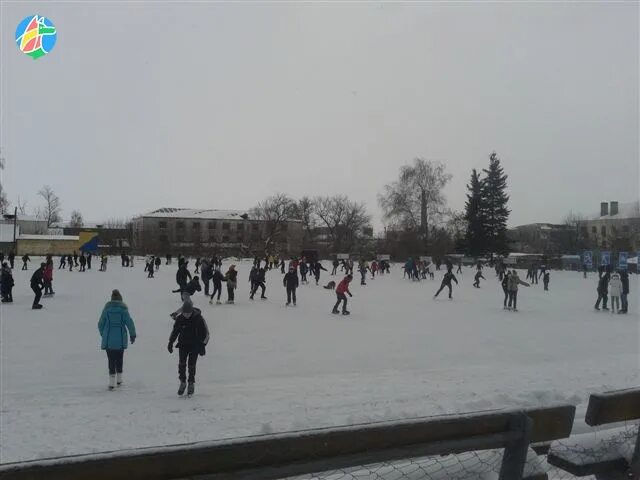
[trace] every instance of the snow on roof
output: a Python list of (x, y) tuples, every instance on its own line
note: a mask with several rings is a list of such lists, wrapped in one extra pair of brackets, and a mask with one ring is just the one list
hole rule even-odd
[(514, 257), (533, 256), (543, 256), (543, 254), (527, 253), (521, 253), (513, 252), (508, 254), (508, 257)]
[(619, 203), (618, 210), (618, 214), (614, 215), (605, 215), (601, 216), (600, 214), (590, 216), (589, 219), (592, 220), (620, 219), (636, 218), (640, 218), (640, 201), (636, 201), (632, 202), (624, 203)]
[(242, 220), (242, 215), (248, 215), (246, 211), (238, 210), (197, 209), (181, 208), (163, 208), (141, 215), (145, 218), (179, 218), (202, 219), (214, 219), (219, 220), (234, 219)]
[[(18, 214), (17, 217), (18, 221), (41, 222), (46, 222), (46, 220), (38, 218), (39, 217), (34, 216)], [(14, 218), (14, 214), (4, 214), (2, 219), (13, 222)]]
[(75, 241), (79, 241), (79, 236), (67, 235), (29, 235), (26, 234), (18, 236), (18, 240), (58, 240)]

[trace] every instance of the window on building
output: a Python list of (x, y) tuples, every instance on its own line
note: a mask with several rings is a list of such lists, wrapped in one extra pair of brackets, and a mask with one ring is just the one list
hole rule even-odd
[(176, 241), (179, 243), (183, 243), (184, 241), (184, 236), (182, 235), (177, 235), (176, 237)]
[(240, 235), (238, 235), (236, 240), (238, 243), (242, 243), (243, 241), (243, 237)]
[(259, 231), (259, 224), (257, 223), (253, 223), (252, 226), (252, 230), (255, 232)]
[(623, 232), (626, 234), (630, 233), (630, 229), (629, 225), (624, 225), (623, 228)]
[(166, 229), (167, 227), (167, 222), (165, 221), (160, 221), (158, 225), (160, 229)]
[(211, 233), (210, 235), (209, 233), (209, 242), (214, 242), (216, 241), (216, 237), (215, 234)]
[(184, 229), (185, 227), (185, 222), (183, 221), (180, 221), (176, 222), (176, 228), (179, 229)]
[(229, 236), (226, 235), (222, 237), (222, 241), (224, 242), (228, 242), (229, 240)]
[(236, 230), (239, 232), (243, 232), (244, 230), (244, 224), (242, 223), (237, 223), (236, 226)]
[(602, 236), (606, 236), (607, 233), (606, 226), (602, 226), (601, 229), (601, 234)]
[(168, 241), (168, 239), (167, 235), (162, 234), (158, 236), (160, 243), (167, 243)]
[(592, 232), (593, 234), (597, 234), (597, 228), (596, 226), (592, 226)]
[(195, 230), (199, 230), (201, 226), (200, 222), (193, 222), (192, 227)]
[(230, 224), (226, 222), (222, 224), (222, 229), (227, 231), (230, 230)]
[(213, 221), (209, 221), (208, 224), (208, 229), (212, 230), (216, 228), (216, 222)]
[(588, 231), (587, 227), (581, 227), (581, 232), (583, 236), (588, 238)]

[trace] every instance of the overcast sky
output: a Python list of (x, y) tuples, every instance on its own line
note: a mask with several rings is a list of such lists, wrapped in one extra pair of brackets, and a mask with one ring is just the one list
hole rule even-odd
[[(45, 2), (1, 2), (1, 105), (0, 145), (7, 163), (2, 180), (14, 205), (18, 195), (36, 207), (38, 188), (49, 183), (62, 199), (65, 218), (76, 207), (90, 220), (130, 216), (161, 207), (245, 209), (278, 190), (295, 196), (343, 193), (368, 205), (378, 227), (381, 220), (376, 198), (384, 184), (395, 179), (399, 167), (417, 157), (443, 161), (454, 178), (445, 191), (451, 208), (462, 209), (471, 168), (484, 168), (492, 150), (497, 151), (509, 176), (511, 224), (561, 220), (568, 211), (597, 212), (600, 200), (632, 201), (638, 198), (639, 66), (639, 3), (500, 3), (323, 3)], [(35, 61), (20, 52), (14, 43), (15, 28), (25, 15), (40, 14), (52, 20), (58, 31), (57, 44), (51, 53)]]

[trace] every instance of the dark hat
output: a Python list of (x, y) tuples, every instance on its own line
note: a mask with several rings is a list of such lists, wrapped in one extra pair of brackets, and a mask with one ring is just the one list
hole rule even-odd
[(192, 313), (193, 311), (193, 304), (191, 300), (187, 298), (183, 303), (182, 308), (182, 312), (185, 313)]
[(118, 289), (114, 289), (112, 292), (111, 296), (111, 300), (114, 301), (122, 301), (123, 299), (121, 294)]

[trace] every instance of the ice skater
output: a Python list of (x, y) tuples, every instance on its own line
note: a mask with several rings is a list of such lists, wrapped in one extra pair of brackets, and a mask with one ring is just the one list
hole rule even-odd
[(598, 281), (597, 290), (598, 297), (595, 306), (594, 305), (595, 310), (600, 310), (601, 301), (603, 306), (602, 309), (605, 310), (609, 310), (607, 306), (608, 300), (608, 295), (609, 273), (602, 273), (598, 272), (600, 273), (600, 277)]
[(53, 260), (48, 260), (45, 266), (43, 273), (43, 277), (44, 291), (43, 295), (47, 297), (56, 294), (52, 289), (53, 273)]
[(628, 305), (629, 283), (629, 276), (627, 271), (623, 270), (620, 275), (622, 284), (621, 307), (620, 314), (624, 314), (628, 313)]
[(338, 285), (335, 290), (337, 298), (337, 301), (332, 310), (332, 314), (336, 314), (340, 313), (338, 308), (343, 301), (342, 310), (342, 315), (349, 315), (350, 313), (347, 309), (347, 298), (345, 294), (348, 294), (350, 298), (352, 295), (349, 289), (349, 285), (353, 278), (352, 274), (348, 274)]
[(549, 290), (550, 274), (547, 270), (542, 276), (543, 281), (544, 291), (548, 291)]
[(447, 271), (443, 277), (441, 285), (439, 289), (434, 296), (434, 299), (438, 297), (438, 296), (445, 287), (447, 287), (449, 291), (448, 297), (452, 300), (452, 281), (455, 281), (456, 285), (458, 285), (458, 281), (452, 271)]
[(43, 308), (41, 304), (39, 303), (42, 296), (42, 292), (44, 285), (44, 273), (45, 263), (41, 263), (40, 267), (35, 271), (30, 280), (30, 285), (35, 295), (32, 307), (34, 310)]
[(484, 279), (486, 280), (481, 271), (477, 271), (477, 273), (475, 274), (473, 286), (476, 288), (480, 288), (480, 279)]
[(266, 280), (266, 275), (265, 268), (261, 266), (255, 274), (254, 280), (252, 282), (252, 290), (250, 295), (250, 299), (253, 300), (255, 294), (259, 287), (261, 290), (261, 299), (266, 301), (267, 297), (265, 296), (266, 286), (265, 284)]
[(214, 270), (211, 278), (213, 286), (213, 290), (210, 299), (209, 303), (212, 304), (214, 298), (217, 294), (216, 304), (221, 304), (220, 299), (222, 288), (222, 282), (226, 280), (224, 275), (220, 271), (219, 267), (216, 266)]
[(360, 260), (358, 270), (361, 276), (361, 281), (360, 285), (366, 285), (366, 275), (367, 271), (371, 271), (364, 260)]
[(0, 287), (1, 303), (13, 303), (12, 290), (14, 286), (14, 281), (12, 273), (8, 263), (4, 262), (1, 269), (0, 274)]
[(611, 276), (609, 284), (609, 292), (611, 308), (611, 312), (612, 314), (616, 313), (616, 309), (620, 313), (620, 297), (621, 299), (623, 285), (620, 276), (618, 272), (614, 272)]
[(511, 274), (509, 278), (508, 286), (509, 294), (508, 309), (517, 312), (517, 301), (518, 289), (519, 285), (523, 285), (529, 287), (530, 284), (521, 280), (518, 275), (516, 270), (512, 270)]
[(308, 267), (305, 261), (303, 260), (299, 263), (299, 267), (301, 278), (301, 283), (304, 284), (308, 284), (307, 275), (308, 271)]
[(60, 256), (60, 260), (58, 269), (65, 269), (66, 267), (66, 256), (67, 255), (63, 254)]
[(340, 264), (338, 260), (336, 258), (332, 263), (332, 267), (331, 276), (335, 276), (337, 273), (337, 269)]
[(25, 254), (22, 258), (23, 265), (21, 270), (25, 271), (28, 270), (27, 263), (28, 262), (30, 261), (30, 258), (28, 254)]
[(83, 251), (82, 252), (79, 259), (80, 268), (79, 269), (80, 272), (85, 272), (86, 270), (86, 265), (87, 261)]
[(235, 290), (237, 287), (237, 277), (238, 273), (236, 269), (235, 270), (235, 265), (231, 265), (225, 275), (225, 280), (227, 284), (227, 292), (228, 298), (226, 304), (234, 304), (235, 294)]
[(321, 271), (327, 271), (321, 264), (318, 260), (313, 265), (312, 270), (315, 280), (316, 285), (318, 285), (320, 279)]
[(506, 310), (508, 308), (507, 304), (509, 297), (509, 285), (510, 273), (508, 270), (501, 281), (501, 284), (504, 294), (503, 308)]
[(109, 382), (108, 390), (111, 390), (122, 385), (123, 361), (124, 350), (128, 347), (129, 337), (131, 344), (135, 343), (136, 335), (136, 331), (134, 322), (130, 315), (127, 305), (123, 301), (122, 296), (118, 290), (114, 289), (111, 295), (111, 300), (105, 304), (98, 325), (98, 330), (101, 336), (101, 348), (106, 351), (108, 360)]
[(177, 346), (179, 353), (178, 373), (179, 379), (179, 384), (178, 395), (182, 396), (186, 389), (188, 397), (194, 394), (195, 386), (196, 367), (198, 356), (204, 356), (206, 353), (206, 346), (209, 340), (209, 331), (206, 322), (202, 316), (200, 309), (194, 307), (191, 299), (186, 299), (181, 308), (181, 313), (176, 319), (169, 340), (167, 348), (170, 354), (173, 353), (174, 345), (177, 339)]
[(290, 267), (289, 272), (284, 276), (283, 281), (283, 285), (286, 289), (287, 299), (286, 306), (289, 306), (293, 301), (293, 305), (296, 306), (296, 290), (299, 285), (299, 279), (297, 273), (293, 267)]
[(176, 274), (176, 282), (179, 287), (177, 291), (182, 292), (185, 288), (187, 284), (192, 278), (190, 273), (187, 268), (187, 263), (181, 263)]

